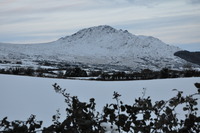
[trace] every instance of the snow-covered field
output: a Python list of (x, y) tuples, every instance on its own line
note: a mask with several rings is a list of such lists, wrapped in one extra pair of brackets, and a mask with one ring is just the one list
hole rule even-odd
[(185, 78), (173, 79), (151, 80), (129, 81), (105, 81), (107, 82), (99, 81), (70, 80), (62, 79), (58, 79), (42, 78), (34, 77), (20, 76), (6, 75), (0, 74), (0, 120), (7, 115), (9, 120), (26, 120), (32, 114), (36, 115), (37, 120), (44, 120), (43, 126), (47, 126), (52, 124), (52, 115), (56, 114), (56, 110), (59, 109), (62, 115), (61, 119), (63, 120), (65, 116), (65, 111), (66, 105), (64, 102), (64, 97), (56, 93), (51, 85), (55, 83), (59, 84), (62, 88), (66, 88), (68, 92), (72, 95), (78, 96), (81, 101), (89, 101), (90, 98), (95, 98), (97, 105), (97, 110), (101, 112), (102, 108), (106, 103), (110, 103), (115, 102), (112, 98), (113, 92), (116, 91), (122, 95), (121, 100), (128, 104), (133, 103), (134, 99), (138, 97), (142, 96), (143, 88), (146, 88), (146, 96), (151, 96), (153, 101), (162, 99), (165, 100), (171, 97), (176, 95), (176, 92), (172, 91), (172, 89), (176, 89), (184, 91), (184, 94), (192, 94), (198, 90), (194, 87), (194, 83), (200, 82), (200, 77), (196, 78)]

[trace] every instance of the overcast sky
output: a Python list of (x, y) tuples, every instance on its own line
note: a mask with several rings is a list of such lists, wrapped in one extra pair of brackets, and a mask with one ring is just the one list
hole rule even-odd
[(61, 37), (67, 36), (72, 34), (83, 28), (101, 25), (109, 25), (117, 29), (127, 30), (133, 34), (153, 36), (158, 38), (164, 42), (171, 45), (186, 44), (196, 44), (196, 46), (200, 48), (200, 0), (0, 0), (0, 42), (21, 43), (28, 43), (47, 42), (56, 40)]

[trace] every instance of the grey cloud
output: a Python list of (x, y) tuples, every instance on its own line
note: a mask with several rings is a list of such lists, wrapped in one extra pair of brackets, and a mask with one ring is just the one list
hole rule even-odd
[[(134, 26), (134, 29), (138, 29), (139, 30), (143, 29), (150, 30), (148, 29), (162, 28), (171, 26), (182, 25), (186, 25), (195, 23), (199, 23), (200, 21), (200, 16), (194, 15), (183, 15), (181, 16), (177, 16), (161, 17), (153, 18), (149, 19), (145, 19), (137, 20), (126, 22), (122, 23), (124, 24), (123, 25), (127, 25), (127, 27), (132, 26), (130, 25)], [(128, 24), (125, 24), (124, 23), (126, 23)]]
[(156, 5), (158, 5), (162, 3), (165, 3), (173, 0), (163, 1), (165, 0), (110, 0), (109, 2), (117, 3), (120, 4), (118, 3), (130, 4), (138, 6), (143, 6), (152, 7)]
[(1, 26), (3, 25), (14, 24), (25, 23), (30, 22), (34, 22), (40, 20), (40, 21), (44, 18), (40, 17), (17, 17), (9, 19), (0, 18), (0, 22)]
[(128, 29), (128, 31), (134, 34), (138, 35), (148, 35), (152, 36), (157, 37), (166, 43), (172, 44), (174, 43), (178, 44), (183, 43), (189, 43), (198, 42), (200, 41), (199, 36), (200, 35), (198, 29), (200, 21), (200, 15), (183, 15), (181, 16), (175, 16), (161, 17), (146, 19), (135, 20), (123, 22), (120, 24), (119, 25), (115, 24), (115, 27), (119, 29)]
[(200, 0), (187, 0), (188, 3), (193, 4), (200, 4)]

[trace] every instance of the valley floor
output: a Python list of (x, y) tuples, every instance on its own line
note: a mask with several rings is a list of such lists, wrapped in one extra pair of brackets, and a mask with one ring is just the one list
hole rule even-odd
[[(103, 108), (102, 107), (107, 103), (111, 103), (115, 102), (112, 98), (113, 92), (116, 91), (122, 95), (121, 100), (125, 103), (129, 104), (133, 103), (134, 99), (142, 96), (142, 92), (146, 89), (145, 93), (145, 97), (150, 96), (153, 101), (162, 100), (160, 99), (166, 100), (176, 95), (176, 92), (171, 89), (176, 89), (182, 91), (187, 95), (195, 93), (197, 90), (193, 84), (200, 81), (200, 77), (192, 78), (163, 79), (151, 80), (125, 81), (92, 81), (78, 80), (62, 79), (42, 78), (36, 77), (20, 76), (8, 75), (0, 74), (0, 84), (1, 82), (0, 91), (0, 119), (3, 119), (3, 117), (8, 116), (8, 120), (27, 120), (31, 114), (36, 115), (36, 120), (44, 120), (43, 126), (47, 126), (52, 124), (52, 115), (56, 114), (56, 110), (60, 109), (61, 116), (61, 120), (64, 120), (66, 115), (65, 111), (66, 105), (63, 97), (55, 92), (52, 86), (55, 83), (66, 89), (73, 96), (77, 96), (82, 101), (88, 102), (90, 98), (95, 98), (97, 111), (101, 112)], [(177, 111), (179, 116), (183, 115), (181, 112)], [(200, 100), (197, 102), (200, 103)]]

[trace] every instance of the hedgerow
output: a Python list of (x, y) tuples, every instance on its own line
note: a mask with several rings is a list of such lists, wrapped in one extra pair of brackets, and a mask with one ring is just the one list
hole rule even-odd
[[(31, 115), (27, 121), (21, 121), (17, 120), (13, 121), (8, 121), (7, 117), (3, 118), (0, 122), (0, 132), (5, 133), (34, 133), (38, 132), (47, 133), (105, 133), (119, 133), (123, 132), (138, 133), (160, 133), (164, 132), (169, 133), (200, 133), (200, 117), (198, 113), (198, 101), (200, 93), (200, 83), (194, 83), (197, 89), (196, 93), (184, 96), (182, 91), (174, 90), (178, 94), (167, 100), (163, 100), (152, 102), (151, 97), (145, 97), (145, 90), (142, 96), (136, 99), (133, 104), (129, 105), (124, 103), (120, 99), (121, 95), (117, 92), (114, 91), (113, 98), (117, 102), (109, 104), (106, 104), (103, 109), (103, 112), (98, 112), (95, 108), (96, 104), (94, 98), (89, 99), (89, 102), (81, 102), (77, 96), (72, 96), (63, 89), (55, 83), (53, 86), (56, 92), (64, 96), (66, 105), (66, 118), (64, 121), (60, 121), (60, 114), (58, 109), (56, 114), (52, 118), (53, 124), (47, 127), (42, 127), (42, 121), (38, 121), (35, 119), (36, 115)], [(184, 118), (179, 118), (178, 113), (182, 113), (185, 114)], [(182, 112), (177, 112), (178, 107), (182, 107)]]

